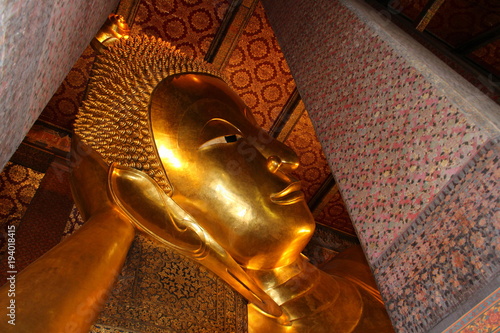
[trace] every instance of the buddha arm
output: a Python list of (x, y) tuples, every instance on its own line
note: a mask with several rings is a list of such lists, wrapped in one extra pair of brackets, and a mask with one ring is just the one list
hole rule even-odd
[[(74, 145), (72, 185), (74, 198), (82, 214), (87, 220), (84, 226), (16, 276), (16, 325), (11, 325), (4, 321), (0, 324), (1, 332), (84, 332), (88, 332), (106, 299), (108, 293), (121, 269), (137, 228), (151, 237), (198, 261), (228, 283), (247, 299), (265, 312), (286, 321), (279, 306), (265, 294), (227, 252), (180, 207), (162, 191), (158, 192), (154, 181), (138, 170), (113, 166), (109, 168), (95, 151), (86, 149), (79, 152)], [(9, 288), (9, 283), (1, 289), (0, 306), (8, 307), (11, 298), (7, 298)]]
[(88, 332), (106, 299), (108, 293), (121, 269), (135, 233), (133, 225), (118, 210), (107, 210), (93, 216), (73, 235), (52, 249), (25, 269), (15, 277), (15, 296), (7, 298), (10, 286), (8, 282), (0, 291), (0, 308), (5, 309), (15, 300), (15, 325), (9, 324), (6, 319), (0, 320), (0, 332), (56, 333), (63, 332)]
[[(0, 321), (0, 332), (28, 332), (32, 333), (61, 332), (88, 332), (105, 301), (106, 297), (122, 267), (135, 233), (135, 228), (126, 216), (112, 205), (106, 194), (106, 188), (99, 186), (99, 182), (107, 179), (107, 169), (96, 163), (95, 157), (88, 151), (80, 149), (80, 155), (73, 153), (74, 166), (73, 173), (73, 192), (87, 220), (84, 226), (15, 276), (15, 290), (13, 295), (10, 291), (12, 285), (8, 283), (0, 289), (0, 307), (4, 309), (14, 304), (15, 320), (8, 324), (8, 317)], [(86, 200), (78, 200), (85, 196)]]

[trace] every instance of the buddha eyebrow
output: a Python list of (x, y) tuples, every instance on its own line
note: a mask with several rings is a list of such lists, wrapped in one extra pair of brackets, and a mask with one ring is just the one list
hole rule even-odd
[(219, 118), (212, 118), (206, 122), (203, 126), (203, 128), (202, 130), (208, 125), (211, 123), (215, 123), (220, 126), (227, 127), (235, 130), (239, 133), (242, 133), (242, 131), (235, 125), (231, 122), (225, 119)]

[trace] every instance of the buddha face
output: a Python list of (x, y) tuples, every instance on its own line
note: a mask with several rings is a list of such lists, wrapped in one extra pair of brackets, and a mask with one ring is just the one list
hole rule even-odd
[(314, 229), (314, 221), (306, 204), (299, 181), (286, 174), (298, 167), (298, 158), (291, 149), (271, 137), (257, 125), (245, 104), (221, 79), (206, 74), (183, 74), (168, 77), (157, 86), (152, 96), (150, 108), (151, 125), (157, 150), (166, 173), (173, 188), (173, 199), (184, 209), (224, 247), (239, 264), (252, 269), (268, 269), (282, 266), (294, 262), (309, 240)]

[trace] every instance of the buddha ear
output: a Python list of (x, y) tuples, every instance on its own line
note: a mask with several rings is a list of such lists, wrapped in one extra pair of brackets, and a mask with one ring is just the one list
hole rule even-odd
[(165, 170), (165, 175), (166, 183), (163, 187), (164, 192), (167, 196), (172, 197), (173, 193), (173, 186)]

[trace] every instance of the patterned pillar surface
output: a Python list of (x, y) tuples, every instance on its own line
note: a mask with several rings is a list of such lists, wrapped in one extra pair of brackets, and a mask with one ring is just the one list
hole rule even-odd
[(0, 45), (0, 74), (2, 78), (0, 88), (0, 100), (2, 104), (0, 115), (0, 169), (7, 162), (71, 68), (107, 17), (116, 7), (119, 1), (91, 0), (71, 0), (40, 2), (23, 0), (2, 2), (0, 6), (0, 27), (2, 43)]
[(395, 328), (399, 332), (455, 331), (480, 325), (495, 325), (500, 302), (498, 294), (500, 264), (499, 169), (500, 110), (497, 105), (385, 19), (383, 15), (358, 1), (279, 1), (263, 0), (264, 7), (281, 46), (353, 221), (354, 226), (377, 279)]

